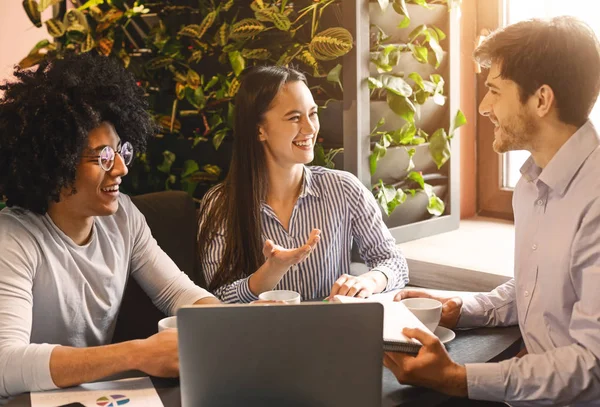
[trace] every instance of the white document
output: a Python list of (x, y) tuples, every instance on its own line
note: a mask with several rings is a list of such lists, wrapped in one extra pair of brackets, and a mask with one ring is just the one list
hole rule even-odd
[(71, 388), (40, 392), (31, 392), (31, 407), (54, 407), (70, 403), (78, 402), (87, 407), (164, 407), (149, 377), (143, 377), (141, 378), (134, 378), (112, 381), (90, 383)]
[[(382, 303), (384, 310), (383, 332), (384, 346), (385, 350), (395, 350), (394, 346), (399, 349), (412, 353), (416, 353), (420, 347), (420, 343), (417, 339), (407, 338), (402, 332), (403, 328), (418, 328), (428, 333), (432, 332), (402, 303), (393, 301), (393, 296), (386, 294), (374, 295), (366, 299), (336, 295), (331, 302), (336, 303), (362, 303), (369, 302)], [(406, 344), (405, 348), (401, 344)]]

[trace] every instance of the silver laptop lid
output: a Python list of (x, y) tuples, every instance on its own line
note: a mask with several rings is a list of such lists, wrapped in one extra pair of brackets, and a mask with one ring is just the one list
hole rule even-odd
[(237, 305), (210, 307), (188, 307), (178, 310), (178, 322), (182, 407), (244, 406), (331, 407), (368, 407), (381, 405), (383, 307), (377, 303), (347, 304), (306, 303), (299, 305), (281, 305), (259, 306)]

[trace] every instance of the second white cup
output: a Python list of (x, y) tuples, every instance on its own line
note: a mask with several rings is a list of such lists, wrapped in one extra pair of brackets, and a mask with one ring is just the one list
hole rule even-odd
[(433, 334), (438, 325), (441, 317), (442, 309), (442, 303), (438, 300), (426, 298), (410, 298), (401, 301)]
[(175, 316), (170, 316), (172, 317), (168, 317), (161, 319), (158, 323), (158, 332), (160, 332), (166, 329), (177, 329), (177, 317)]
[(258, 296), (260, 300), (275, 301), (281, 301), (287, 304), (298, 304), (301, 302), (301, 298), (300, 294), (294, 291), (288, 290), (274, 290), (268, 291), (262, 293)]

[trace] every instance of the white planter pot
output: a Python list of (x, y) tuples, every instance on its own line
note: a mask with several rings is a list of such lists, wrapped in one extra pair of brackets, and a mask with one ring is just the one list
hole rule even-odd
[(429, 152), (429, 143), (416, 146), (398, 147), (391, 147), (387, 149), (385, 156), (378, 161), (376, 171), (371, 177), (371, 183), (376, 184), (381, 179), (384, 183), (389, 184), (404, 180), (408, 173), (407, 169), (409, 162), (409, 158), (407, 150), (413, 148), (416, 150), (413, 160), (415, 166), (411, 171), (430, 173), (436, 171), (436, 166)]
[[(389, 217), (385, 213), (381, 212), (385, 223), (390, 228), (422, 221), (434, 217), (427, 211), (428, 197), (424, 192), (420, 192), (413, 196), (409, 195), (404, 203), (395, 208)], [(433, 189), (437, 196), (444, 201), (447, 206), (446, 197), (448, 188), (445, 184), (438, 186), (434, 186)]]
[(429, 25), (434, 25), (446, 32), (448, 8), (444, 5), (431, 5), (432, 9), (428, 9), (414, 4), (408, 4), (407, 8), (411, 21), (407, 28), (399, 29), (398, 25), (402, 20), (403, 17), (396, 12), (391, 5), (383, 12), (377, 2), (369, 2), (369, 11), (370, 23), (378, 26), (389, 36), (391, 42), (407, 42), (408, 36), (413, 29), (422, 24)]

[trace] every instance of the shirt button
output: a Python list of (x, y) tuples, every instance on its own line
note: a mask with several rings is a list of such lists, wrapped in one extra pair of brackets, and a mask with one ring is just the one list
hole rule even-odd
[(537, 245), (535, 244), (534, 243), (531, 247), (533, 251), (534, 249), (534, 252), (537, 248)]
[(529, 291), (526, 290), (524, 293), (524, 296), (527, 297), (529, 296)]
[(544, 205), (544, 200), (540, 199), (537, 201), (537, 205), (541, 206)]

